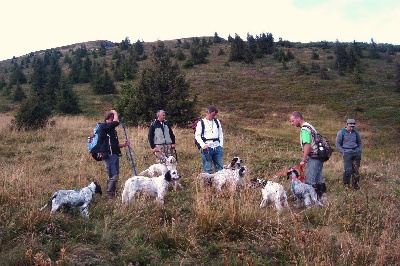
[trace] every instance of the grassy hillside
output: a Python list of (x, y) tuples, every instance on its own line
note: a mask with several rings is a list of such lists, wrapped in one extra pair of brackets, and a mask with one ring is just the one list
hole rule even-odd
[[(66, 211), (52, 215), (38, 211), (57, 189), (80, 189), (97, 179), (105, 190), (106, 176), (104, 166), (87, 155), (85, 141), (96, 122), (102, 119), (105, 111), (113, 105), (109, 97), (93, 95), (87, 84), (73, 87), (79, 96), (84, 115), (52, 118), (52, 123), (46, 129), (35, 132), (17, 132), (10, 126), (16, 104), (1, 96), (0, 133), (0, 259), (4, 265), (344, 265), (398, 265), (400, 244), (399, 231), (400, 214), (398, 206), (400, 194), (398, 137), (400, 132), (399, 95), (395, 89), (396, 66), (400, 59), (394, 56), (392, 63), (364, 58), (362, 64), (361, 82), (356, 83), (353, 75), (340, 76), (333, 68), (333, 51), (299, 46), (290, 49), (296, 58), (284, 66), (270, 56), (259, 59), (252, 65), (229, 62), (229, 44), (217, 44), (209, 47), (208, 63), (184, 71), (192, 92), (199, 95), (199, 109), (203, 110), (210, 104), (215, 104), (220, 110), (218, 117), (222, 122), (225, 138), (224, 152), (226, 164), (234, 156), (240, 156), (250, 170), (247, 181), (254, 177), (277, 181), (284, 186), (289, 196), (290, 208), (278, 214), (271, 205), (264, 209), (259, 209), (261, 189), (242, 188), (238, 193), (218, 193), (195, 178), (201, 171), (201, 158), (193, 143), (193, 134), (190, 128), (176, 128), (178, 159), (183, 188), (176, 191), (169, 190), (163, 208), (150, 199), (141, 196), (133, 206), (123, 206), (119, 199), (110, 202), (97, 195), (90, 207), (90, 219), (81, 218), (76, 212)], [(289, 182), (278, 174), (299, 163), (301, 156), (298, 140), (298, 130), (289, 124), (289, 114), (295, 110), (302, 111), (306, 119), (333, 143), (337, 132), (349, 117), (355, 118), (364, 146), (361, 167), (361, 191), (343, 190), (341, 183), (343, 164), (340, 155), (336, 153), (323, 167), (328, 189), (328, 201), (323, 208), (295, 209)], [(129, 127), (128, 132), (138, 173), (155, 161), (147, 142), (147, 127)], [(121, 161), (120, 192), (125, 182), (133, 173), (128, 155), (124, 153)], [(311, 72), (312, 62), (328, 69), (329, 80), (322, 80), (317, 72)], [(299, 63), (310, 69), (306, 74), (298, 75)], [(319, 54), (319, 60), (311, 60), (312, 51)], [(122, 129), (118, 128), (120, 139), (124, 135)], [(217, 55), (220, 49), (225, 50), (225, 55)], [(176, 42), (165, 42), (173, 48)], [(1, 68), (10, 62), (1, 62)], [(149, 51), (151, 43), (144, 48)]]

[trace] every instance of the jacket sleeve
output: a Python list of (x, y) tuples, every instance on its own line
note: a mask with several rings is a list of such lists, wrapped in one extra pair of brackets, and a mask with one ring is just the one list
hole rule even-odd
[(341, 131), (340, 129), (338, 133), (337, 133), (335, 145), (339, 153), (343, 154), (344, 152), (342, 145), (343, 139), (342, 129)]
[(359, 133), (358, 131), (356, 137), (357, 135), (357, 141), (358, 147), (357, 147), (360, 152), (362, 152), (362, 142), (361, 137)]
[(169, 121), (168, 123), (169, 133), (171, 138), (172, 144), (175, 144), (175, 136), (172, 129), (171, 124), (170, 126)]
[(148, 134), (148, 140), (151, 148), (153, 149), (155, 148), (154, 139), (155, 123), (152, 123), (150, 126)]

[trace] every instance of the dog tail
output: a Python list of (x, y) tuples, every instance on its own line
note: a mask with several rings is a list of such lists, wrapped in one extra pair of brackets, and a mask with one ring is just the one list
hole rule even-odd
[(56, 197), (57, 193), (58, 192), (54, 193), (50, 200), (41, 208), (40, 207), (39, 211), (43, 211), (46, 207), (50, 205), (51, 207), (52, 203), (52, 200)]

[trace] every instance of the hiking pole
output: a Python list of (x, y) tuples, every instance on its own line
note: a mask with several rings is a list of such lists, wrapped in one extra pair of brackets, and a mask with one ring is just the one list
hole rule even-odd
[[(136, 173), (136, 169), (133, 158), (130, 145), (128, 145), (128, 150), (132, 167), (134, 171), (135, 176), (137, 175)], [(123, 118), (121, 118), (121, 122), (125, 135), (126, 140), (128, 140), (128, 137), (125, 125)]]

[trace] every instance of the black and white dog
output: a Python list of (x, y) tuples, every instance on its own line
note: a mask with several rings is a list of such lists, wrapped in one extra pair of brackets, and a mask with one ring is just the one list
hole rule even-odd
[(232, 191), (236, 191), (238, 186), (243, 185), (244, 181), (244, 174), (248, 173), (248, 169), (245, 165), (237, 169), (229, 169), (231, 168), (225, 169), (225, 168), (217, 172), (212, 174), (206, 173), (201, 173), (196, 177), (199, 179), (203, 179), (206, 184), (210, 184), (214, 186), (218, 191), (222, 191), (222, 187), (228, 187)]
[(164, 197), (168, 190), (168, 186), (171, 181), (179, 180), (180, 176), (176, 170), (168, 170), (165, 174), (152, 178), (144, 176), (134, 176), (126, 180), (123, 191), (122, 196), (122, 203), (126, 203), (133, 202), (137, 192), (144, 192), (151, 196), (156, 198), (156, 200), (162, 204), (164, 203)]
[[(177, 161), (174, 156), (170, 156), (168, 157), (164, 157), (160, 159), (161, 163), (154, 164), (149, 167), (143, 171), (139, 173), (139, 176), (157, 177), (158, 176), (164, 175), (167, 171), (172, 170), (177, 170)], [(174, 180), (171, 184), (173, 185), (174, 190), (176, 190), (178, 186), (179, 187), (181, 188), (182, 187), (178, 180)]]
[(83, 188), (79, 190), (60, 190), (54, 193), (51, 198), (40, 210), (41, 211), (45, 209), (49, 205), (51, 205), (51, 213), (55, 212), (63, 206), (72, 207), (79, 207), (80, 212), (82, 216), (89, 217), (89, 205), (93, 199), (94, 194), (98, 193), (102, 196), (102, 190), (100, 185), (96, 182), (91, 182), (88, 186)]
[(291, 168), (290, 168), (287, 173), (287, 179), (291, 179), (291, 190), (295, 200), (296, 204), (296, 208), (301, 208), (303, 204), (308, 208), (309, 208), (314, 205), (316, 205), (323, 206), (323, 205), (318, 199), (317, 194), (315, 190), (311, 185), (304, 183), (299, 180), (299, 174), (295, 169)]

